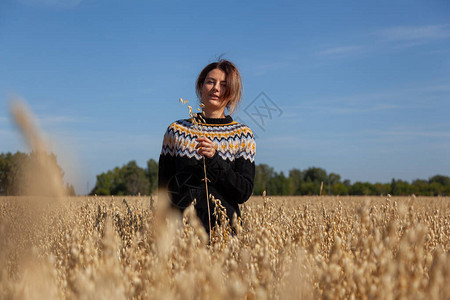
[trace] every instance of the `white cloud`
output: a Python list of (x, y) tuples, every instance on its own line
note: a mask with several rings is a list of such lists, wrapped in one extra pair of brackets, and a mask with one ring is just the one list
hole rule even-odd
[(364, 132), (365, 135), (372, 136), (384, 136), (395, 137), (396, 139), (400, 138), (415, 137), (423, 137), (432, 138), (445, 139), (450, 138), (450, 132), (442, 130), (431, 129), (426, 127), (420, 128), (395, 128), (387, 130), (372, 130)]
[(425, 26), (397, 26), (380, 30), (376, 34), (382, 38), (389, 41), (416, 42), (425, 42), (430, 40), (450, 38), (450, 26), (446, 25), (427, 25)]
[(371, 112), (379, 111), (396, 109), (400, 108), (400, 106), (386, 103), (382, 103), (376, 104), (378, 103), (370, 104), (366, 103), (362, 103), (358, 105), (349, 105), (346, 107), (330, 107), (329, 109), (325, 108), (329, 113), (342, 114), (353, 114)]
[(58, 125), (66, 123), (80, 123), (85, 122), (88, 120), (84, 117), (76, 117), (61, 115), (44, 115), (38, 117), (40, 123), (47, 125)]
[(429, 52), (429, 53), (434, 55), (435, 54), (448, 54), (450, 53), (450, 49), (440, 49), (438, 50), (434, 50)]
[(447, 100), (450, 95), (450, 85), (448, 84), (439, 82), (435, 83), (424, 82), (424, 83), (416, 83), (408, 87), (370, 93), (343, 95), (333, 97), (306, 99), (301, 99), (295, 104), (282, 107), (283, 110), (287, 112), (284, 116), (284, 120), (291, 120), (296, 122), (300, 112), (312, 111), (331, 114), (354, 114), (379, 111), (387, 111), (409, 109), (417, 110), (435, 108), (436, 110), (448, 106)]
[(41, 6), (45, 6), (58, 8), (69, 9), (77, 7), (83, 0), (18, 0), (18, 2), (19, 2), (30, 5)]
[[(318, 52), (318, 55), (334, 57), (342, 57), (350, 55), (360, 54), (364, 52), (369, 52), (378, 53), (380, 50), (405, 48), (417, 46), (436, 41), (450, 38), (450, 25), (444, 24), (438, 25), (406, 26), (395, 26), (378, 30), (366, 35), (371, 37), (370, 41), (362, 42), (358, 45), (337, 45)], [(434, 50), (435, 54), (442, 54), (448, 53), (449, 49), (444, 49), (440, 50)]]
[(409, 130), (411, 131), (399, 131), (391, 132), (387, 133), (390, 135), (401, 136), (408, 136), (421, 137), (440, 138), (450, 138), (450, 132), (438, 131), (413, 131)]
[(325, 55), (340, 56), (349, 54), (353, 54), (353, 53), (361, 50), (364, 48), (361, 46), (356, 45), (353, 45), (349, 46), (345, 46), (330, 48), (319, 52), (319, 55)]
[(291, 65), (287, 62), (279, 61), (271, 63), (263, 63), (257, 64), (253, 67), (254, 75), (257, 76), (264, 75), (269, 72), (280, 69), (290, 66)]
[(412, 88), (411, 91), (428, 92), (450, 92), (450, 85), (448, 84), (441, 84), (439, 85), (432, 85), (415, 88)]
[[(283, 109), (289, 112), (306, 111), (319, 111), (323, 113), (334, 114), (353, 114), (369, 112), (393, 110), (398, 109), (403, 107), (403, 105), (394, 100), (399, 98), (402, 94), (402, 91), (390, 91), (388, 92), (373, 93), (350, 95), (318, 99), (313, 99), (310, 101), (299, 101), (299, 104), (285, 107)], [(296, 120), (298, 117), (297, 113), (288, 114), (284, 119), (291, 117)]]

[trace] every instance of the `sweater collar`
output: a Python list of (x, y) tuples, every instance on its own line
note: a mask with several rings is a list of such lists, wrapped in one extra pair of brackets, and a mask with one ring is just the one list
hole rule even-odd
[[(204, 124), (228, 124), (234, 121), (230, 115), (226, 115), (225, 118), (209, 118), (203, 117), (203, 118), (205, 122)], [(199, 119), (197, 116), (197, 120), (199, 121)]]

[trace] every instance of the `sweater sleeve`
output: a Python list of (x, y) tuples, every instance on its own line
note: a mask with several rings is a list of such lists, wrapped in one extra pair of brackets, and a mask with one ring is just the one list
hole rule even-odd
[(225, 196), (236, 204), (241, 204), (248, 200), (252, 193), (253, 189), (255, 174), (255, 166), (254, 159), (256, 146), (253, 136), (250, 131), (250, 135), (241, 137), (240, 146), (235, 157), (234, 164), (234, 168), (230, 161), (222, 159), (217, 152), (211, 159), (206, 159), (207, 167), (207, 176), (216, 187), (220, 189)]
[(164, 136), (161, 153), (159, 159), (159, 166), (158, 179), (158, 187), (160, 191), (165, 189), (167, 192), (169, 179), (175, 174), (175, 138), (172, 125), (168, 127)]
[(158, 187), (159, 191), (166, 190), (167, 192), (169, 179), (172, 177), (175, 172), (175, 169), (174, 158), (168, 155), (160, 154), (159, 160), (159, 164), (158, 169), (159, 167), (158, 178)]

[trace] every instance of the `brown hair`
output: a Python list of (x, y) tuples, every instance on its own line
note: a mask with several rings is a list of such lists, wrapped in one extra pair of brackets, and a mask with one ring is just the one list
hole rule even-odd
[(218, 69), (222, 70), (225, 74), (226, 80), (226, 89), (224, 95), (224, 101), (228, 102), (227, 106), (228, 110), (231, 114), (235, 112), (240, 102), (241, 98), (242, 90), (243, 86), (240, 74), (236, 66), (231, 62), (220, 58), (217, 62), (210, 63), (201, 71), (197, 79), (196, 84), (196, 93), (200, 101), (202, 97), (201, 92), (203, 85), (207, 75), (210, 71), (214, 69)]

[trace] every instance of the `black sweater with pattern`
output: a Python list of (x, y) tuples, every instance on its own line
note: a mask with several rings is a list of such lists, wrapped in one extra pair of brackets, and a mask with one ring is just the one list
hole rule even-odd
[[(240, 217), (239, 205), (248, 200), (252, 193), (255, 174), (255, 165), (254, 160), (256, 147), (253, 134), (249, 127), (233, 120), (230, 115), (220, 119), (204, 118), (203, 123), (195, 125), (190, 119), (180, 120), (171, 124), (165, 133), (159, 163), (158, 185), (160, 189), (167, 190), (172, 204), (182, 211), (196, 198), (195, 206), (197, 214), (208, 232), (208, 212), (204, 179), (203, 157), (197, 153), (196, 144), (197, 137), (204, 136), (212, 140), (216, 146), (216, 152), (213, 158), (205, 158), (208, 182), (208, 190), (216, 199), (220, 199), (222, 204), (226, 209), (228, 219), (232, 220), (234, 212)], [(213, 212), (215, 207), (210, 200), (212, 226), (215, 222)]]

